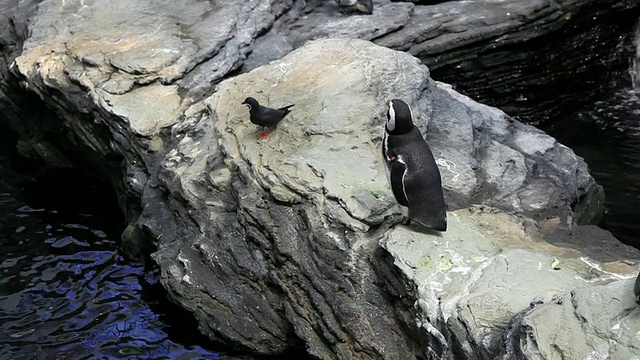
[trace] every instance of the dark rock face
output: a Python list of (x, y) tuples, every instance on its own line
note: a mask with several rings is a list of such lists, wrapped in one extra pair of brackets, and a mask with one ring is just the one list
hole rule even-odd
[[(15, 58), (21, 53), (23, 44), (28, 35), (28, 20), (35, 15), (39, 1), (4, 1), (0, 6), (0, 103), (2, 107), (2, 120), (10, 128), (22, 135), (20, 142), (22, 155), (46, 159), (55, 166), (64, 168), (70, 165), (66, 159), (57, 151), (48, 146), (48, 142), (40, 141), (41, 146), (29, 148), (25, 146), (29, 140), (35, 138), (43, 140), (46, 132), (51, 126), (46, 126), (47, 120), (40, 121), (44, 116), (46, 119), (46, 109), (39, 98), (21, 88), (11, 76), (9, 70)], [(4, 131), (0, 138), (3, 141), (12, 142), (16, 140)], [(23, 121), (26, 117), (30, 121)]]
[[(595, 1), (575, 10), (550, 7), (546, 11), (554, 11), (553, 15), (540, 15), (556, 20), (545, 24), (542, 18), (522, 27), (515, 34), (506, 34), (498, 39), (492, 39), (490, 47), (478, 48), (475, 42), (456, 51), (469, 53), (463, 60), (450, 64), (438, 64), (439, 57), (426, 54), (419, 57), (429, 64), (434, 78), (454, 85), (457, 90), (480, 102), (497, 107), (527, 123), (540, 124), (588, 101), (600, 90), (608, 87), (607, 81), (615, 69), (629, 69), (628, 63), (635, 51), (633, 44), (633, 29), (640, 15), (635, 2), (624, 2), (613, 5), (609, 2)], [(529, 26), (535, 26), (539, 34), (535, 36), (525, 29)], [(520, 38), (524, 33), (527, 38)]]
[[(529, 304), (551, 288), (564, 292), (610, 284), (624, 295), (624, 305), (612, 305), (602, 318), (614, 313), (626, 322), (633, 318), (625, 309), (632, 288), (623, 280), (637, 273), (630, 260), (639, 256), (633, 249), (621, 248), (618, 257), (597, 257), (616, 240), (603, 233), (585, 254), (543, 242), (541, 232), (565, 245), (585, 244), (593, 232), (574, 226), (572, 208), (581, 199), (594, 199), (598, 189), (581, 158), (541, 131), (522, 124), (431, 79), (427, 68), (412, 56), (359, 40), (308, 40), (328, 37), (359, 38), (412, 53), (436, 69), (472, 58), (474, 53), (540, 36), (571, 20), (560, 15), (584, 7), (589, 1), (539, 1), (447, 2), (431, 6), (402, 2), (376, 1), (373, 15), (345, 15), (336, 2), (272, 1), (256, 0), (224, 4), (186, 0), (182, 3), (133, 1), (116, 10), (108, 0), (85, 2), (68, 0), (62, 5), (55, 1), (23, 2), (13, 27), (3, 28), (3, 62), (0, 99), (9, 126), (21, 136), (20, 150), (63, 167), (78, 164), (108, 178), (120, 194), (129, 224), (125, 239), (151, 238), (164, 284), (174, 300), (194, 314), (203, 333), (241, 348), (274, 355), (297, 346), (318, 358), (391, 359), (474, 357), (493, 358), (502, 354), (499, 343), (519, 344), (525, 330), (544, 322), (544, 316), (530, 313)], [(409, 227), (390, 227), (399, 211), (384, 177), (379, 150), (386, 100), (398, 96), (410, 103), (439, 163), (450, 211), (451, 229), (442, 235), (426, 234)], [(256, 132), (240, 102), (252, 94), (268, 106), (297, 105), (267, 141), (255, 142)], [(571, 340), (510, 351), (532, 360), (552, 348), (571, 353)], [(23, 111), (17, 91), (30, 93), (49, 117)], [(601, 338), (592, 337), (577, 352), (619, 335), (617, 330), (596, 329)], [(131, 243), (129, 247), (144, 253), (150, 244)], [(633, 8), (633, 4), (617, 1), (615, 9)], [(580, 321), (569, 331), (582, 336)], [(576, 306), (591, 301), (583, 296)], [(539, 326), (541, 333), (555, 330)]]
[(257, 39), (243, 71), (278, 58), (309, 40), (324, 37), (355, 37), (370, 40), (379, 45), (408, 52), (419, 58), (430, 68), (433, 78), (454, 85), (456, 89), (478, 101), (498, 107), (525, 122), (537, 124), (589, 98), (575, 94), (586, 87), (596, 89), (612, 68), (618, 68), (629, 59), (624, 53), (632, 54), (632, 30), (640, 14), (637, 1), (588, 1), (515, 0), (506, 2), (502, 1), (467, 2), (463, 1), (405, 2), (376, 1), (374, 14), (366, 18), (354, 18), (341, 14), (331, 2), (294, 2), (292, 10), (276, 20), (269, 32)]

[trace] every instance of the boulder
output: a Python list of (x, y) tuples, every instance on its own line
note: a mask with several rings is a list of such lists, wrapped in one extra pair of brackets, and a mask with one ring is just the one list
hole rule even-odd
[(625, 77), (629, 61), (635, 53), (633, 30), (640, 13), (637, 1), (569, 0), (404, 1), (375, 0), (373, 14), (369, 16), (353, 16), (342, 13), (334, 1), (299, 1), (293, 1), (291, 10), (276, 20), (268, 32), (256, 38), (247, 60), (240, 70), (245, 71), (279, 58), (310, 40), (325, 37), (362, 38), (383, 46), (408, 52), (422, 60), (430, 69), (435, 79), (454, 85), (456, 89), (480, 102), (495, 106), (528, 123), (538, 124), (588, 101), (612, 78), (611, 72), (621, 69), (620, 78)]
[[(282, 59), (220, 83), (213, 95), (188, 110), (186, 120), (172, 129), (172, 137), (181, 139), (162, 164), (161, 178), (170, 193), (180, 194), (181, 200), (196, 207), (188, 211), (200, 233), (170, 241), (162, 240), (154, 257), (163, 267), (163, 282), (180, 303), (195, 312), (204, 331), (261, 352), (276, 352), (285, 348), (287, 335), (302, 339), (309, 353), (319, 358), (411, 358), (415, 356), (442, 357), (465, 354), (497, 355), (509, 320), (547, 289), (571, 289), (589, 284), (584, 279), (589, 270), (600, 265), (596, 260), (582, 261), (580, 253), (557, 247), (550, 251), (534, 221), (523, 216), (559, 217), (570, 213), (570, 205), (596, 187), (583, 161), (567, 148), (535, 128), (511, 120), (501, 111), (481, 105), (430, 79), (426, 68), (411, 56), (357, 40), (332, 40), (313, 41)], [(480, 219), (467, 219), (439, 237), (403, 227), (388, 229), (400, 215), (384, 176), (379, 151), (387, 99), (401, 97), (411, 104), (419, 126), (425, 133), (440, 166), (449, 210), (468, 208), (473, 202), (501, 207)], [(266, 141), (257, 141), (258, 127), (248, 122), (247, 109), (238, 104), (247, 96), (253, 96), (268, 106), (296, 105)], [(404, 266), (418, 254), (422, 257), (416, 268), (431, 260), (424, 277), (437, 277), (444, 272), (453, 288), (415, 277)], [(538, 284), (521, 290), (515, 300), (511, 295), (529, 281), (526, 275), (535, 268)], [(560, 273), (538, 269), (544, 262), (550, 269), (556, 257), (563, 267)], [(628, 264), (617, 264), (621, 279), (636, 271)], [(447, 275), (449, 270), (463, 279), (473, 272), (477, 278), (464, 282)], [(495, 297), (499, 311), (482, 303), (486, 297)], [(505, 215), (504, 210), (522, 214), (519, 222)], [(504, 283), (502, 293), (490, 294), (495, 283)], [(504, 235), (492, 226), (506, 226), (511, 233)], [(470, 327), (482, 315), (486, 326)], [(459, 210), (449, 216), (462, 217), (470, 210)], [(509, 267), (510, 262), (524, 263), (521, 267)], [(537, 236), (527, 236), (524, 225)], [(604, 275), (597, 284), (612, 280)]]
[[(623, 359), (632, 359), (638, 356), (637, 334), (640, 329), (638, 325), (640, 315), (632, 294), (628, 290), (634, 283), (630, 280), (618, 280), (605, 284), (581, 287), (569, 291), (555, 291), (548, 293), (532, 302), (527, 308), (516, 315), (510, 322), (506, 336), (506, 346), (500, 359), (523, 358), (567, 358), (586, 359), (590, 358)], [(575, 328), (580, 328), (583, 332), (574, 332)], [(616, 278), (617, 274), (604, 274)]]
[(521, 215), (509, 214), (492, 208), (475, 206), (449, 214), (449, 229), (439, 236), (426, 235), (406, 227), (397, 227), (387, 232), (381, 244), (417, 291), (418, 320), (427, 332), (439, 334), (442, 339), (448, 339), (450, 353), (456, 358), (491, 359), (587, 358), (589, 354), (597, 354), (602, 358), (621, 358), (618, 354), (638, 354), (638, 348), (626, 341), (614, 346), (614, 340), (632, 338), (636, 332), (634, 324), (639, 316), (634, 310), (633, 281), (637, 266), (635, 262), (621, 261), (600, 262), (576, 250), (551, 245), (543, 240), (534, 223)]

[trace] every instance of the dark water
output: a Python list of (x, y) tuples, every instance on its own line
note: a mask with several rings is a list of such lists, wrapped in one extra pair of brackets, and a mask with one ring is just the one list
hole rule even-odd
[(206, 339), (197, 333), (195, 321), (169, 302), (158, 281), (158, 270), (126, 256), (117, 245), (123, 222), (115, 202), (115, 195), (108, 190), (92, 185), (82, 178), (53, 175), (38, 181), (8, 170), (6, 158), (0, 156), (0, 359), (211, 359), (232, 358), (212, 350)]
[(605, 190), (607, 212), (601, 226), (610, 230), (620, 241), (640, 249), (640, 90), (633, 90), (631, 79), (627, 76), (621, 76), (619, 81), (614, 80), (609, 86), (609, 90), (603, 92), (594, 102), (581, 107), (574, 112), (557, 120), (543, 129), (573, 150), (586, 161), (594, 178)]

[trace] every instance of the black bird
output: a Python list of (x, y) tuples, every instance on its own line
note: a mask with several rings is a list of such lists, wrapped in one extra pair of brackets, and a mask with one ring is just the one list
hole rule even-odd
[(257, 139), (267, 139), (272, 127), (275, 128), (278, 123), (291, 111), (288, 109), (295, 105), (290, 105), (276, 109), (261, 106), (255, 98), (248, 97), (241, 103), (248, 106), (250, 113), (250, 121), (255, 124), (261, 127), (261, 131)]
[(385, 168), (394, 196), (399, 204), (408, 208), (408, 218), (434, 230), (445, 231), (447, 227), (446, 210), (441, 182), (441, 176), (433, 155), (427, 143), (422, 136), (419, 130), (412, 122), (412, 114), (408, 105), (402, 100), (394, 99), (389, 104), (387, 115), (387, 121), (382, 146), (382, 151), (385, 163)]

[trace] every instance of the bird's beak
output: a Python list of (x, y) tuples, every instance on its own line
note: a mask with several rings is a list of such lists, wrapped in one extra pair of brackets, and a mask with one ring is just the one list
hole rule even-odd
[(243, 101), (241, 104), (242, 105), (246, 105), (246, 102)]

